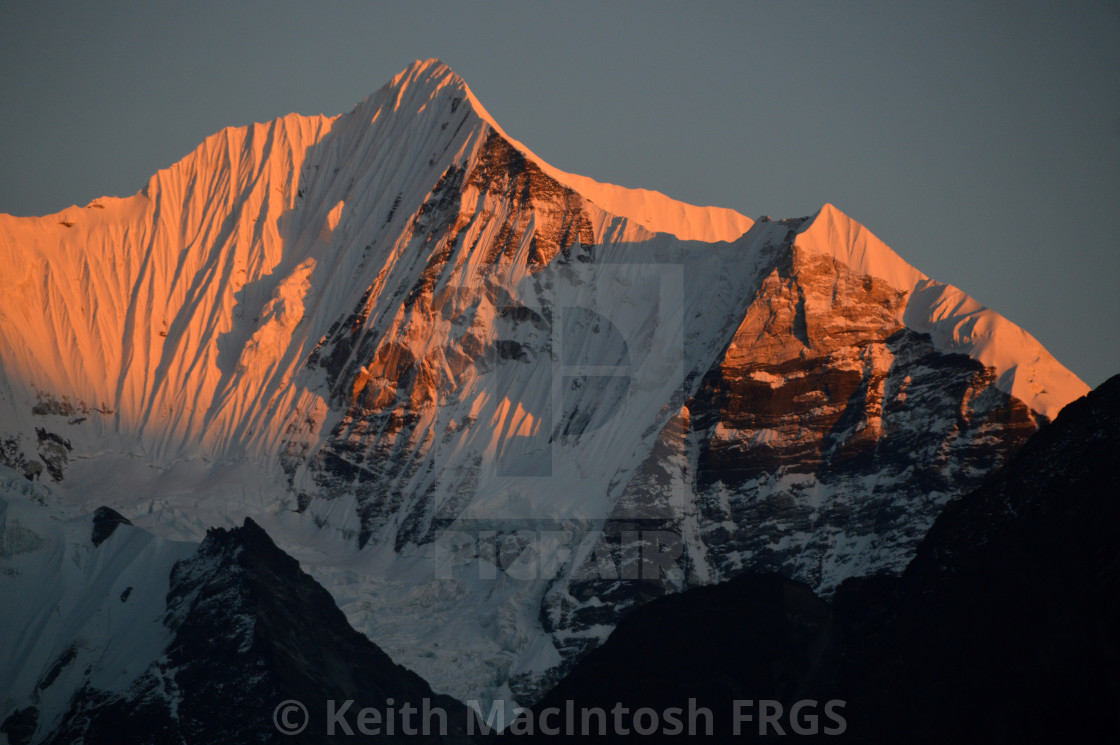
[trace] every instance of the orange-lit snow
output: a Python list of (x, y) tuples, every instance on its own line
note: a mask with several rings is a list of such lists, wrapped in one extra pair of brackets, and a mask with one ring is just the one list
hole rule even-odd
[[(594, 261), (529, 266), (535, 231), (569, 201), (542, 204), (490, 191), (464, 178), (447, 206), (433, 190), (449, 174), (473, 174), (489, 136), (501, 130), (461, 80), (441, 62), (417, 62), (348, 113), (335, 117), (295, 115), (216, 133), (175, 165), (154, 175), (142, 193), (30, 219), (0, 215), (0, 434), (18, 433), (34, 453), (36, 428), (47, 423), (74, 444), (59, 501), (104, 500), (164, 536), (199, 537), (206, 528), (251, 516), (268, 524), (317, 573), (355, 625), (423, 674), (450, 676), (439, 684), (456, 695), (506, 696), (508, 676), (554, 669), (561, 657), (538, 625), (540, 596), (551, 579), (494, 585), (433, 581), (430, 551), (414, 542), (395, 550), (396, 528), (408, 509), (469, 519), (549, 515), (590, 527), (612, 508), (670, 420), (688, 429), (687, 399), (718, 361), (745, 353), (731, 341), (789, 235), (789, 223), (750, 220), (734, 210), (686, 205), (655, 192), (603, 184), (555, 169), (515, 143), (546, 174), (577, 192), (593, 233)], [(795, 250), (822, 254), (895, 288), (902, 297), (899, 323), (931, 336), (937, 349), (966, 354), (995, 369), (999, 387), (1048, 417), (1087, 389), (1027, 333), (952, 287), (927, 278), (848, 216), (828, 204), (796, 233)], [(305, 463), (326, 444), (345, 443), (364, 469), (393, 434), (345, 431), (352, 403), (363, 413), (398, 415), (417, 424), (400, 432), (400, 455), (416, 469), (398, 476), (363, 471), (371, 488), (393, 487), (404, 501), (362, 553), (354, 545), (364, 520), (354, 483), (327, 484), (319, 493)], [(495, 362), (497, 343), (515, 337), (503, 312), (513, 307), (542, 311), (591, 310), (620, 329), (621, 345), (611, 346), (595, 323), (558, 324), (561, 341), (553, 345), (550, 327), (505, 364)], [(551, 440), (561, 425), (563, 375), (609, 375), (626, 371), (627, 395), (576, 396), (587, 419), (609, 409), (599, 427)], [(720, 577), (705, 561), (701, 524), (683, 459), (668, 482), (704, 582)], [(824, 533), (833, 578), (876, 568), (861, 540)], [(794, 425), (748, 431), (720, 423), (712, 438), (772, 442), (799, 438)], [(558, 453), (549, 479), (515, 475), (539, 454), (539, 438)], [(335, 372), (307, 362), (339, 328)], [(752, 372), (774, 394), (808, 373)], [(882, 374), (891, 358), (880, 348), (859, 362)], [(393, 365), (421, 371), (426, 380), (410, 391)], [(287, 473), (278, 462), (290, 445), (303, 471)], [(297, 513), (295, 493), (307, 485), (308, 508)], [(40, 417), (31, 407), (68, 402)], [(810, 403), (828, 398), (819, 388), (804, 394)], [(419, 282), (430, 265), (436, 278), (429, 286)], [(418, 227), (431, 214), (448, 223)], [(783, 485), (814, 477), (793, 473)]]
[(910, 329), (931, 335), (936, 346), (943, 351), (966, 354), (997, 371), (999, 389), (1024, 401), (1037, 411), (1052, 419), (1063, 406), (1088, 392), (1088, 386), (1062, 365), (1028, 333), (997, 313), (983, 306), (957, 288), (931, 279), (906, 262), (867, 229), (830, 204), (826, 204), (812, 219), (804, 224), (795, 242), (796, 247), (832, 257), (864, 275), (881, 279), (910, 296), (902, 320)]

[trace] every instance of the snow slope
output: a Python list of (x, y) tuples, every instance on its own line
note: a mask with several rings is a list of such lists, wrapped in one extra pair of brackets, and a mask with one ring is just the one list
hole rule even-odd
[(88, 514), (63, 519), (56, 509), (35, 502), (50, 498), (47, 489), (28, 489), (25, 480), (9, 468), (0, 466), (0, 582), (5, 600), (0, 620), (0, 711), (10, 712), (13, 707), (31, 702), (38, 707), (41, 726), (49, 732), (68, 709), (73, 692), (86, 682), (102, 691), (123, 693), (160, 655), (170, 641), (170, 633), (162, 622), (172, 566), (193, 553), (198, 544), (169, 541), (128, 525), (121, 525), (97, 546), (91, 540), (92, 524)]
[[(654, 192), (605, 185), (555, 169), (503, 133), (459, 77), (436, 60), (415, 63), (351, 111), (336, 117), (297, 116), (221, 131), (130, 198), (104, 198), (42, 218), (0, 217), (0, 459), (31, 478), (57, 480), (58, 499), (88, 510), (105, 503), (164, 538), (201, 540), (207, 528), (255, 519), (330, 590), (353, 624), (400, 661), (453, 695), (530, 699), (641, 596), (620, 579), (582, 585), (578, 571), (619, 550), (599, 551), (625, 517), (686, 536), (678, 574), (661, 592), (759, 567), (781, 570), (827, 590), (848, 575), (898, 569), (944, 502), (962, 492), (1085, 387), (1025, 332), (951, 287), (929, 279), (830, 204), (809, 219), (755, 222), (731, 210), (686, 205)], [(447, 536), (467, 538), (467, 550), (448, 559)]]
[(1089, 388), (1075, 375), (1063, 366), (1032, 336), (994, 311), (983, 306), (955, 287), (933, 280), (908, 264), (868, 230), (827, 203), (800, 231), (795, 245), (836, 259), (859, 274), (884, 280), (893, 287), (908, 292), (909, 299), (901, 319), (908, 328), (931, 335), (936, 346), (943, 351), (966, 354), (998, 372), (998, 388), (1025, 402), (1034, 410), (1051, 419), (1068, 403), (1086, 394)]

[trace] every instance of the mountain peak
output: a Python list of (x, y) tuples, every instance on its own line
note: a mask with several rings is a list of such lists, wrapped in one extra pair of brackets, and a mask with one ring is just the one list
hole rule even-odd
[(407, 91), (413, 92), (418, 89), (427, 92), (431, 98), (442, 88), (448, 85), (466, 90), (466, 82), (447, 65), (438, 59), (432, 58), (425, 60), (416, 60), (391, 79), (383, 88), (397, 90), (399, 95)]
[(696, 240), (708, 242), (736, 240), (750, 229), (754, 221), (733, 209), (686, 204), (657, 191), (639, 188), (630, 188), (602, 182), (556, 168), (534, 153), (530, 148), (507, 133), (470, 89), (465, 80), (441, 60), (433, 58), (412, 62), (379, 91), (361, 103), (358, 108), (371, 112), (376, 111), (382, 95), (396, 95), (393, 111), (420, 112), (446, 88), (467, 103), (476, 116), (552, 179), (578, 193), (602, 212), (605, 220), (615, 217), (625, 218), (632, 226), (649, 233), (668, 233), (685, 240)]
[(897, 289), (909, 289), (927, 276), (909, 264), (864, 226), (830, 203), (826, 203), (799, 227), (795, 243), (796, 247), (830, 256), (859, 274), (883, 280)]
[(1063, 406), (1088, 392), (1088, 386), (1060, 363), (1031, 335), (1004, 317), (984, 306), (954, 286), (935, 281), (908, 263), (864, 226), (829, 202), (799, 227), (794, 243), (795, 248), (830, 257), (856, 274), (881, 280), (907, 295), (902, 321), (910, 329), (930, 335), (936, 347), (943, 352), (964, 353), (995, 370), (999, 389), (1024, 401), (1034, 410), (1052, 419)]
[[(355, 615), (371, 637), (454, 695), (535, 697), (567, 658), (595, 643), (626, 608), (649, 597), (644, 583), (622, 583), (593, 567), (630, 552), (605, 529), (652, 517), (686, 542), (660, 589), (718, 580), (749, 568), (777, 570), (827, 590), (849, 575), (900, 570), (922, 531), (948, 499), (963, 493), (1059, 407), (1085, 388), (1018, 327), (907, 264), (859, 223), (828, 204), (810, 219), (759, 225), (733, 210), (686, 205), (656, 192), (604, 184), (551, 167), (503, 132), (459, 76), (436, 59), (413, 64), (349, 112), (337, 117), (292, 117), (220, 131), (179, 163), (155, 175), (144, 194), (44, 218), (0, 218), (0, 463), (61, 482), (53, 504), (111, 506), (137, 524), (176, 539), (252, 516), (284, 547), (298, 546), (343, 599), (364, 598)], [(434, 565), (419, 560), (441, 534), (525, 519), (573, 526), (571, 559), (554, 563), (541, 541), (527, 551), (544, 570), (530, 582), (480, 582), (497, 542), (476, 540), (446, 576), (420, 577)], [(250, 523), (212, 536), (207, 546), (232, 550), (264, 534)], [(141, 531), (120, 528), (99, 550), (105, 557)], [(367, 547), (352, 583), (336, 567)]]
[(407, 76), (428, 71), (438, 74), (448, 73), (455, 74), (448, 65), (438, 58), (429, 58), (421, 60), (419, 59), (411, 63), (394, 78), (394, 80)]

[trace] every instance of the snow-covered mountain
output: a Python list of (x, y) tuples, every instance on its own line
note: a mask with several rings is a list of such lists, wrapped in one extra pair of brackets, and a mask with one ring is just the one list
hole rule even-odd
[(553, 168), (503, 132), (457, 75), (436, 60), (415, 63), (344, 116), (289, 117), (221, 131), (130, 198), (105, 198), (41, 218), (0, 217), (0, 461), (52, 487), (50, 500), (57, 510), (90, 511), (103, 503), (162, 538), (200, 541), (208, 528), (255, 520), (328, 589), (353, 625), (440, 691), (462, 698), (533, 700), (582, 652), (602, 640), (627, 609), (654, 596), (754, 569), (777, 570), (828, 595), (846, 576), (901, 570), (944, 503), (965, 493), (1086, 387), (1024, 331), (953, 287), (927, 277), (831, 204), (808, 218), (754, 221), (732, 210), (685, 205), (658, 193), (606, 185)]
[[(345, 727), (354, 728), (358, 709), (372, 707), (385, 714), (410, 704), (419, 712), (439, 708), (444, 719), (431, 719), (431, 738), (381, 737), (379, 741), (466, 742), (466, 707), (451, 698), (436, 696), (418, 675), (402, 668), (350, 625), (328, 595), (251, 520), (238, 529), (212, 529), (201, 543), (168, 541), (135, 527), (111, 509), (101, 508), (93, 514), (61, 521), (46, 504), (50, 491), (25, 482), (9, 468), (0, 467), (0, 585), (6, 605), (0, 623), (0, 742), (21, 745), (29, 743), (240, 743), (286, 741), (273, 717), (279, 703), (297, 701), (305, 706), (281, 721), (304, 731), (300, 742), (332, 742), (324, 700), (360, 702)], [(426, 728), (418, 713), (410, 726)]]
[[(1115, 683), (1120, 657), (1120, 515), (1120, 475), (1112, 462), (1120, 446), (1120, 374), (1068, 406), (970, 494), (946, 507), (927, 533), (903, 574), (846, 580), (829, 602), (817, 598), (804, 584), (771, 574), (746, 573), (719, 585), (694, 588), (646, 604), (625, 617), (606, 642), (584, 658), (535, 706), (538, 717), (550, 707), (648, 709), (658, 712), (708, 710), (717, 713), (707, 725), (715, 741), (753, 740), (754, 735), (829, 735), (824, 741), (867, 744), (928, 743), (1116, 742), (1120, 737), (1120, 688)], [(751, 701), (758, 712), (766, 701), (772, 715), (734, 723), (736, 702)], [(610, 731), (594, 742), (626, 740)], [(841, 702), (831, 717), (827, 702)], [(672, 733), (671, 721), (659, 723)]]

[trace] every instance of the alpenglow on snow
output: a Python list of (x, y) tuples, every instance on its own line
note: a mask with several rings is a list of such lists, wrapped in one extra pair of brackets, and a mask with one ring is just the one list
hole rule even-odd
[(628, 609), (655, 596), (757, 570), (778, 571), (828, 595), (845, 577), (900, 570), (943, 504), (971, 488), (1086, 387), (1026, 332), (953, 287), (928, 278), (832, 204), (805, 218), (754, 221), (730, 209), (685, 205), (657, 192), (601, 184), (551, 167), (502, 130), (453, 70), (432, 59), (413, 64), (345, 115), (288, 117), (220, 131), (129, 198), (106, 197), (41, 218), (0, 217), (0, 462), (49, 487), (54, 508), (88, 512), (104, 504), (161, 538), (200, 541), (209, 527), (234, 527), (250, 516), (331, 593), (351, 624), (438, 691), (464, 700), (533, 702), (577, 658), (602, 640)]

